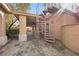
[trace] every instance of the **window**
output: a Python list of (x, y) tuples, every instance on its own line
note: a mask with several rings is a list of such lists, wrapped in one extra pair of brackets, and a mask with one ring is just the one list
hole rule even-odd
[(46, 23), (46, 33), (49, 33), (49, 23)]
[(43, 24), (43, 33), (45, 33), (45, 29), (44, 31), (45, 27), (45, 24)]
[(39, 26), (39, 31), (42, 31), (42, 27), (40, 23)]

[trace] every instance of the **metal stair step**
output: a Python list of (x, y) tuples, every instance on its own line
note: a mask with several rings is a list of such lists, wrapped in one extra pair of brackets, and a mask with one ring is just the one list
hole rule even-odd
[(45, 39), (45, 41), (49, 43), (55, 43), (55, 39), (53, 35), (50, 33), (45, 33), (45, 37), (44, 35)]
[(44, 36), (47, 37), (54, 37), (52, 36)]
[(48, 40), (54, 40), (56, 38), (45, 38)]
[(44, 37), (47, 39), (55, 39), (52, 37)]
[(53, 35), (46, 35), (44, 36), (49, 36), (53, 37)]
[(55, 43), (55, 40), (50, 41), (52, 40), (46, 40), (46, 42)]
[(54, 36), (52, 35), (46, 34), (45, 36)]
[(46, 35), (52, 35), (50, 33), (46, 33)]

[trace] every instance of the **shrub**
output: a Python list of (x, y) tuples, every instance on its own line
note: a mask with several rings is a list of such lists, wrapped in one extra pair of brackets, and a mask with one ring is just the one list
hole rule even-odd
[(12, 37), (18, 35), (19, 33), (19, 29), (10, 29), (6, 31), (6, 33), (8, 37)]

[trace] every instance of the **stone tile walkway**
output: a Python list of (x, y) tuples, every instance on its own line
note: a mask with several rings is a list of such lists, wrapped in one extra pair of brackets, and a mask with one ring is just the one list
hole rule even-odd
[(0, 55), (3, 56), (74, 56), (79, 55), (71, 51), (66, 48), (59, 42), (58, 42), (55, 44), (50, 44), (41, 39), (30, 39), (32, 40), (28, 40), (27, 42), (20, 42), (19, 44), (18, 40), (13, 40), (7, 45), (2, 49), (0, 51)]

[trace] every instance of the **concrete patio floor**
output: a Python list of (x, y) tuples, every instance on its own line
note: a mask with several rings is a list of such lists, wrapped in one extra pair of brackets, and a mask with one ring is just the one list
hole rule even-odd
[(19, 44), (18, 40), (14, 40), (16, 39), (13, 40), (8, 44), (0, 50), (0, 56), (75, 56), (79, 55), (75, 53), (64, 47), (59, 41), (55, 44), (50, 44), (46, 42), (42, 39), (33, 39), (29, 40), (26, 42), (20, 42)]

